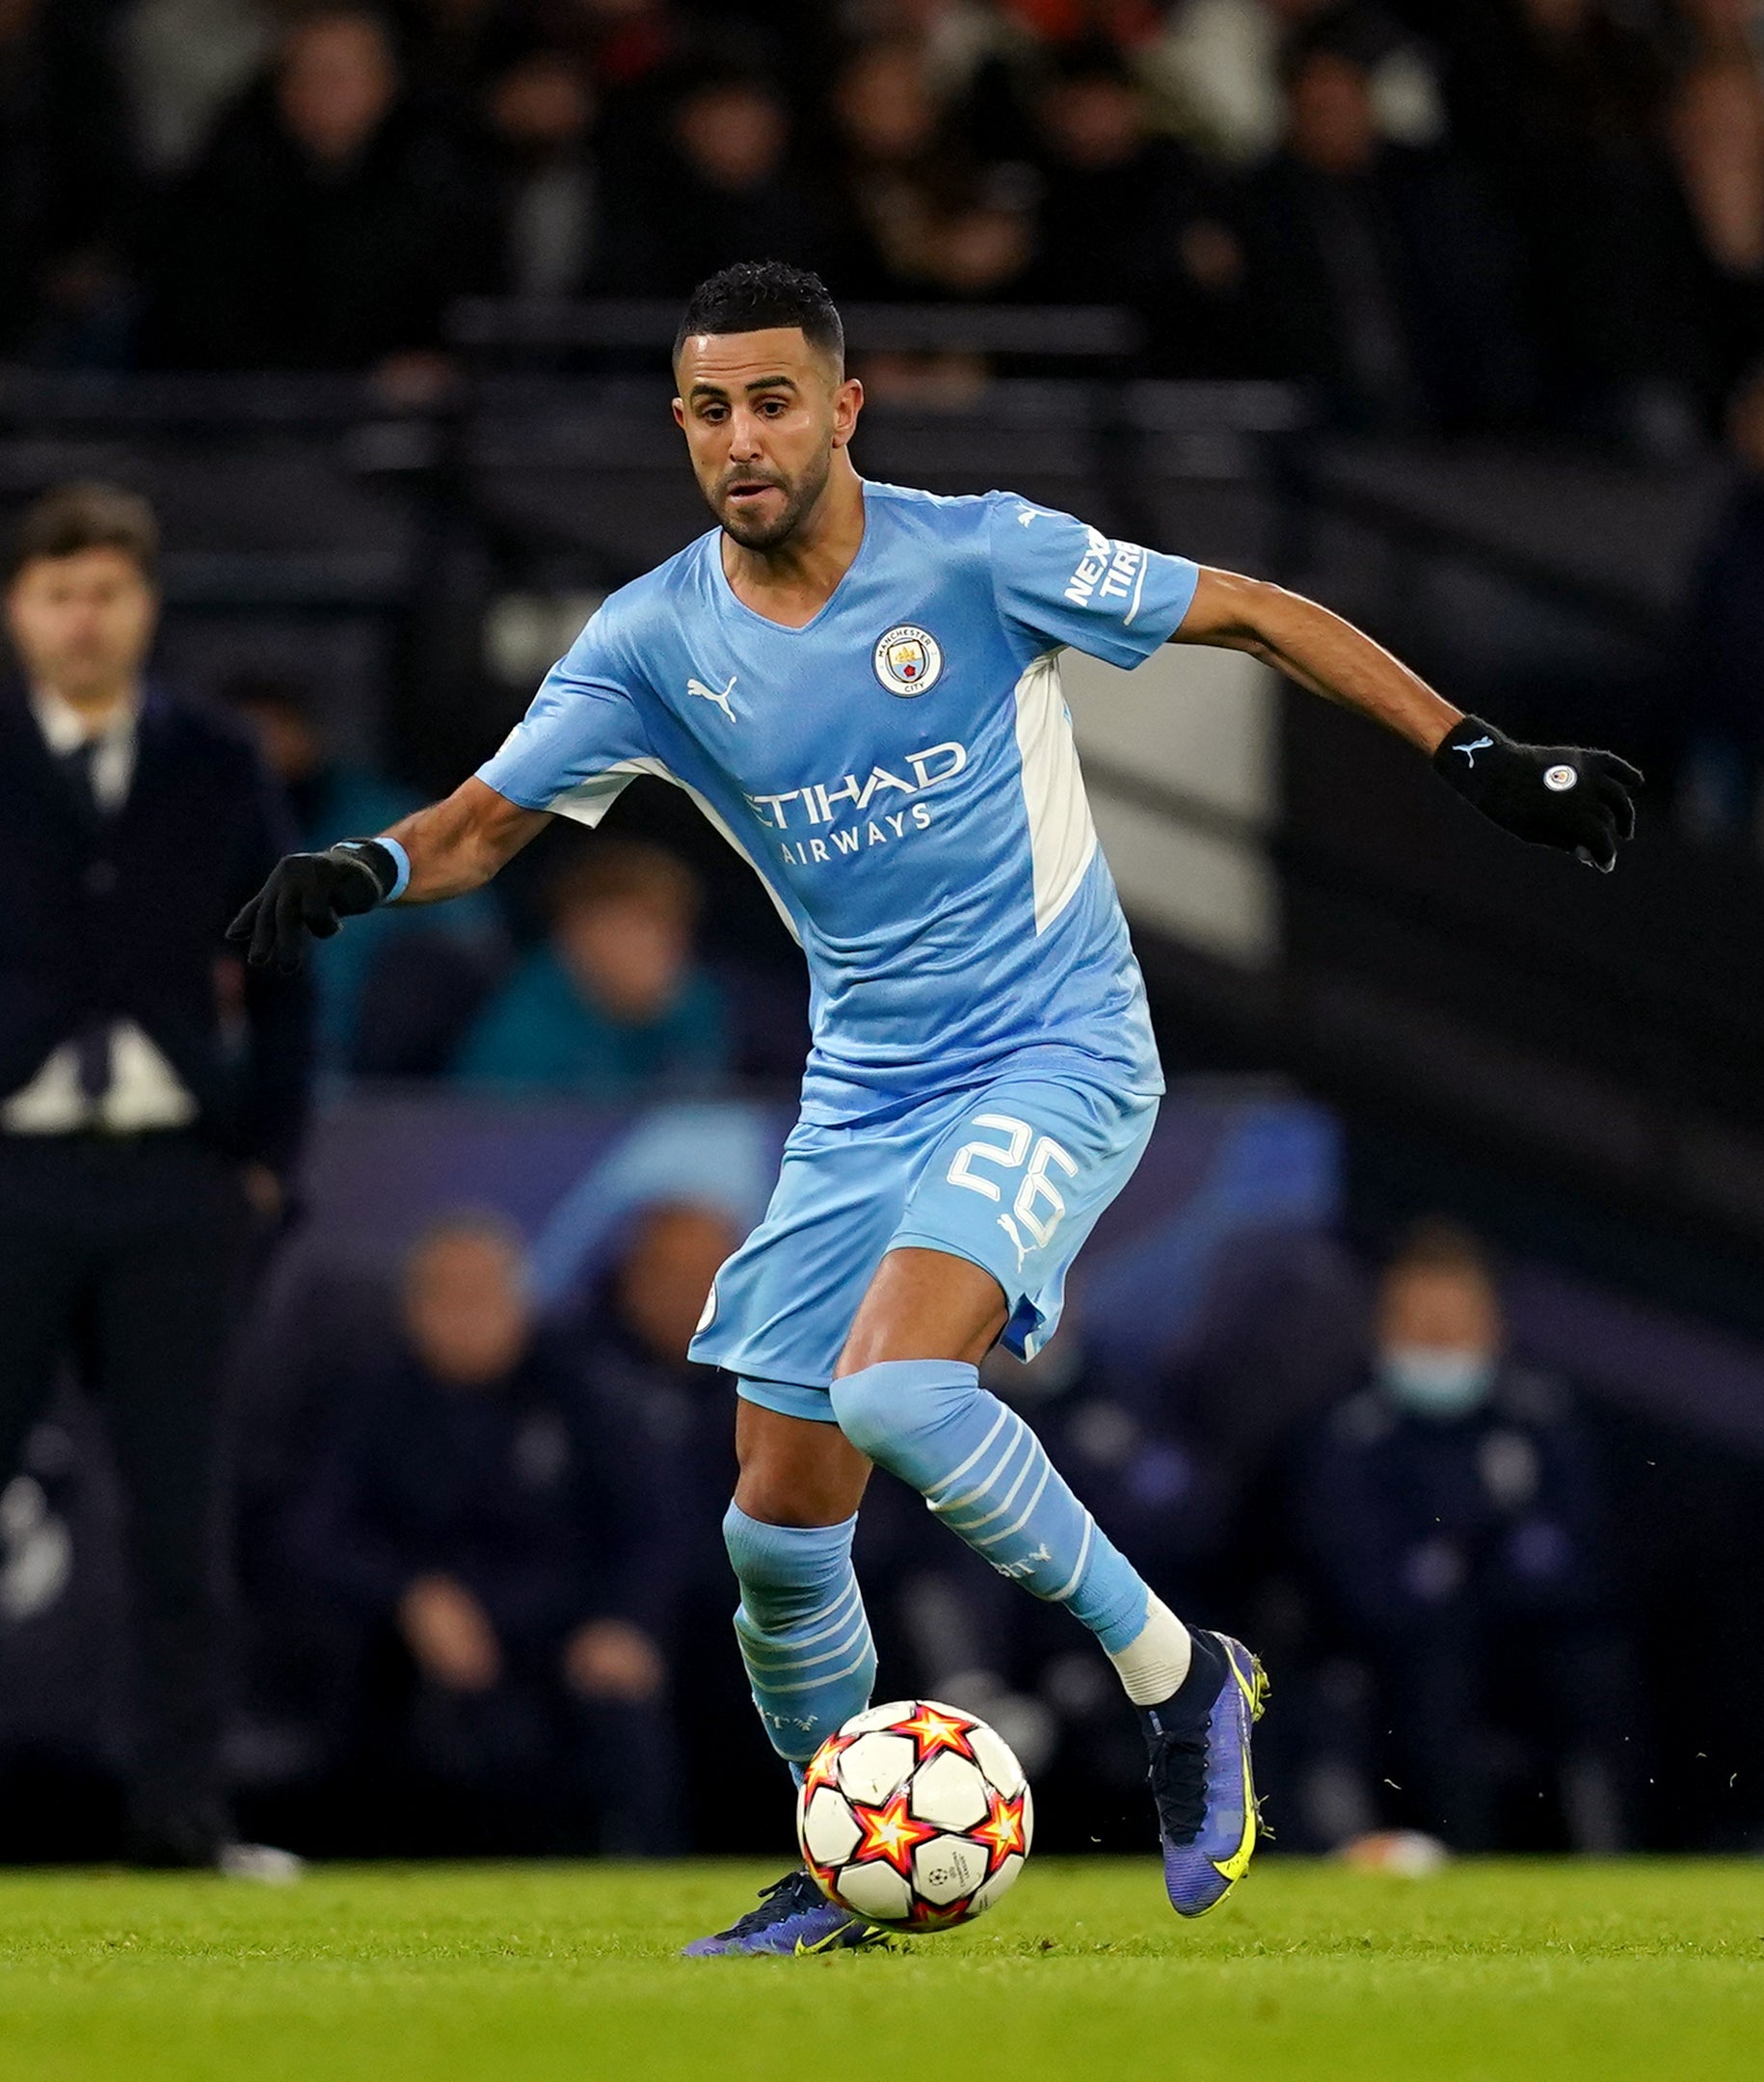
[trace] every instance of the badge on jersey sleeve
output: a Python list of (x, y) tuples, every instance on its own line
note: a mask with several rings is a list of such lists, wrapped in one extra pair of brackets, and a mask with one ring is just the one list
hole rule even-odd
[(877, 642), (873, 654), (874, 670), (883, 686), (892, 693), (906, 699), (927, 692), (941, 675), (944, 661), (940, 644), (926, 629), (913, 625), (899, 625), (888, 630)]

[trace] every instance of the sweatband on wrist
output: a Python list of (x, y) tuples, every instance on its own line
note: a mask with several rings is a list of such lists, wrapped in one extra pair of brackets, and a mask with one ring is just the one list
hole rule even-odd
[(412, 876), (412, 865), (407, 851), (399, 841), (388, 837), (380, 837), (374, 841), (391, 857), (396, 872), (392, 885), (386, 894), (384, 902), (394, 902), (407, 891)]
[(409, 887), (411, 865), (408, 854), (398, 841), (384, 838), (367, 840), (347, 840), (339, 841), (330, 850), (345, 854), (370, 873), (379, 892), (378, 902), (383, 903), (394, 901)]

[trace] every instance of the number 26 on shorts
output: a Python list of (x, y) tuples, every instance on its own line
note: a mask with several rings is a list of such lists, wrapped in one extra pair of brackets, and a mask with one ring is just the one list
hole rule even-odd
[(997, 1142), (977, 1138), (960, 1147), (947, 1173), (949, 1183), (976, 1192), (995, 1202), (1003, 1202), (1003, 1189), (997, 1180), (972, 1168), (976, 1164), (995, 1165), (1002, 1174), (1023, 1173), (1008, 1216), (1002, 1214), (999, 1221), (1012, 1237), (1021, 1258), (1028, 1248), (1014, 1225), (1019, 1222), (1037, 1245), (1046, 1247), (1066, 1213), (1065, 1199), (1048, 1171), (1054, 1166), (1069, 1179), (1077, 1176), (1078, 1164), (1068, 1152), (1050, 1135), (1035, 1140), (1033, 1128), (1013, 1116), (989, 1112), (975, 1116), (974, 1127), (998, 1133), (1007, 1139)]

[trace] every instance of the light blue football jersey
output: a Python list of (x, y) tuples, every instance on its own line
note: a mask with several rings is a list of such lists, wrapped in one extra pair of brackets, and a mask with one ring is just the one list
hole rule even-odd
[(1091, 1059), (1099, 1080), (1151, 1095), (1163, 1088), (1140, 976), (1085, 798), (1056, 661), (1067, 645), (1122, 667), (1139, 663), (1178, 628), (1197, 585), (1193, 563), (1109, 539), (1074, 519), (1002, 493), (954, 498), (866, 482), (863, 544), (833, 596), (804, 627), (783, 627), (742, 603), (729, 587), (716, 528), (604, 601), (479, 778), (512, 802), (595, 823), (632, 778), (651, 773), (682, 785), (761, 876), (808, 956), (813, 1041), (802, 1095), (805, 1119), (848, 1122), (930, 1090), (976, 1084), (1036, 1051)]

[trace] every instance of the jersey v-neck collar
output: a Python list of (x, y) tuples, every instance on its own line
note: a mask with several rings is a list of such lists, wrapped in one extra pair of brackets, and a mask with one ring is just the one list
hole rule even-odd
[(870, 487), (867, 480), (859, 480), (864, 518), (863, 535), (853, 558), (819, 609), (803, 625), (788, 625), (764, 615), (738, 598), (720, 557), (723, 531), (719, 526), (709, 544), (711, 561), (721, 592), (739, 613), (776, 633), (787, 636), (803, 636), (815, 629), (832, 612), (869, 554), (875, 532), (869, 499)]

